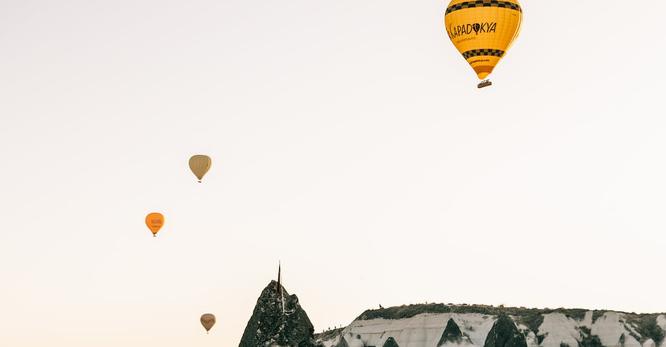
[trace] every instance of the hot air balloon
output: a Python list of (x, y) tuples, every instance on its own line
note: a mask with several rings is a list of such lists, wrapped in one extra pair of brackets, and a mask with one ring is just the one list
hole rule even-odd
[(517, 0), (452, 0), (445, 11), (445, 24), (448, 35), (454, 45), (472, 67), (480, 80), (484, 80), (478, 85), (479, 89), (493, 84), (486, 78), (504, 56), (516, 38), (519, 34), (522, 18), (522, 8)]
[(149, 214), (145, 217), (145, 222), (147, 226), (151, 231), (152, 233), (155, 238), (157, 234), (164, 224), (164, 216), (160, 213), (154, 212)]
[(200, 184), (204, 176), (209, 170), (212, 164), (211, 158), (205, 155), (193, 155), (189, 160), (189, 164), (190, 168), (195, 175), (198, 179)]
[(216, 319), (214, 315), (209, 313), (205, 313), (207, 314), (203, 314), (200, 318), (200, 321), (202, 325), (206, 330), (207, 334), (209, 332), (211, 328), (215, 325), (216, 321)]

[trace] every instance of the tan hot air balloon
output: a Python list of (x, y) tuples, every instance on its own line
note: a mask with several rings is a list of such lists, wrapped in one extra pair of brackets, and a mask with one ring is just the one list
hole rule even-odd
[(195, 175), (198, 179), (199, 183), (201, 183), (201, 181), (205, 175), (209, 170), (212, 164), (211, 158), (205, 155), (193, 155), (189, 160), (189, 165), (191, 170)]
[(445, 24), (448, 35), (454, 45), (475, 71), (479, 79), (484, 80), (477, 87), (482, 88), (492, 84), (487, 78), (509, 49), (519, 33), (523, 16), (522, 8), (517, 0), (452, 0), (445, 11)]
[(155, 238), (157, 234), (164, 224), (164, 216), (160, 213), (154, 212), (149, 214), (145, 217), (145, 222), (147, 226), (151, 231), (152, 233)]
[(211, 328), (215, 325), (216, 321), (215, 315), (208, 313), (201, 315), (200, 321), (203, 327), (205, 328), (207, 333), (209, 332)]

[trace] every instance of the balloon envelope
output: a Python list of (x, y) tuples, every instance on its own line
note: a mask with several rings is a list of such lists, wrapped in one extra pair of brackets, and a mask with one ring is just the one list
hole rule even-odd
[(485, 79), (492, 71), (508, 50), (519, 33), (522, 20), (522, 8), (517, 0), (452, 0), (445, 11), (445, 24), (448, 35), (454, 45), (472, 67), (476, 73), (479, 79)]
[(189, 160), (189, 166), (192, 172), (193, 172), (200, 182), (209, 170), (212, 164), (211, 158), (205, 155), (193, 155)]
[(160, 213), (155, 212), (148, 214), (145, 219), (145, 222), (148, 228), (149, 228), (155, 237), (164, 224), (164, 216)]
[(209, 313), (205, 314), (203, 314), (200, 319), (201, 325), (205, 328), (207, 332), (215, 325), (216, 319), (214, 315)]

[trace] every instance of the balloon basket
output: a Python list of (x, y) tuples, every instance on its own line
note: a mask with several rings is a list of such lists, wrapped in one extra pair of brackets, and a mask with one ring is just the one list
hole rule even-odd
[(488, 87), (492, 85), (492, 82), (489, 80), (484, 80), (480, 82), (477, 87), (480, 89), (483, 88)]

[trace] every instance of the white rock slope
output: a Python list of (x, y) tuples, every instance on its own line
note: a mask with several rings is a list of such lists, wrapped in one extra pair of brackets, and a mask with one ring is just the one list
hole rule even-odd
[[(484, 347), (487, 336), (497, 318), (494, 314), (464, 313), (465, 306), (456, 306), (455, 313), (420, 313), (406, 318), (396, 319), (377, 317), (382, 316), (381, 311), (374, 311), (373, 318), (364, 318), (365, 314), (355, 320), (337, 335), (320, 341), (326, 347), (346, 346), (355, 347), (382, 347), (389, 337), (393, 337), (400, 347)], [(575, 314), (565, 314), (566, 310), (545, 310), (541, 313), (534, 314), (535, 310), (524, 309), (525, 315), (518, 309), (513, 309), (511, 316), (517, 327), (524, 334), (527, 347), (666, 347), (666, 340), (654, 341), (654, 336), (642, 336), (639, 331), (648, 331), (640, 326), (645, 319), (638, 319), (644, 316), (614, 312), (587, 312), (580, 310)], [(449, 319), (453, 319), (464, 336), (459, 342), (448, 342), (438, 345)], [(666, 315), (650, 315), (646, 319), (663, 331), (666, 331)]]

